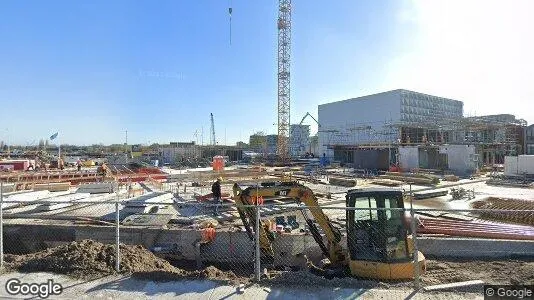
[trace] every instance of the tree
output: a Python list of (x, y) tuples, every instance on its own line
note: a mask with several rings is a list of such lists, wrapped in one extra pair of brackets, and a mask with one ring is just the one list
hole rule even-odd
[(266, 146), (267, 141), (264, 132), (260, 131), (259, 131), (250, 136), (249, 143), (251, 149), (258, 151), (262, 149)]

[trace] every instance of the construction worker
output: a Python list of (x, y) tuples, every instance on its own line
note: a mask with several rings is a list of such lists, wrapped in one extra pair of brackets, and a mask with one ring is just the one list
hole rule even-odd
[(222, 203), (221, 194), (221, 185), (222, 178), (220, 177), (218, 177), (216, 181), (213, 183), (212, 188), (213, 199), (217, 205), (215, 207), (215, 215), (217, 215), (219, 214), (218, 210), (221, 203)]

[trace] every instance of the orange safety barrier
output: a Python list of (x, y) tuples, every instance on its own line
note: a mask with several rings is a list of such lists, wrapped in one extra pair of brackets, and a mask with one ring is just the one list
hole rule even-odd
[(224, 157), (222, 156), (214, 156), (213, 159), (212, 166), (214, 171), (220, 171), (224, 170), (225, 163), (224, 162)]
[(257, 205), (263, 205), (264, 203), (264, 201), (263, 196), (255, 197), (257, 196), (251, 196), (251, 200), (252, 204)]
[(214, 241), (216, 234), (215, 228), (211, 227), (209, 227), (204, 229), (203, 229), (201, 234), (202, 236), (202, 240), (208, 242)]

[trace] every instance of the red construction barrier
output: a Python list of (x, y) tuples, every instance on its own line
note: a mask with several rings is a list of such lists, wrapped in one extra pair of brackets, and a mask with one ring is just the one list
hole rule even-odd
[(216, 233), (215, 228), (211, 227), (209, 227), (203, 229), (201, 234), (202, 236), (202, 240), (206, 242), (210, 242), (214, 240), (216, 235)]

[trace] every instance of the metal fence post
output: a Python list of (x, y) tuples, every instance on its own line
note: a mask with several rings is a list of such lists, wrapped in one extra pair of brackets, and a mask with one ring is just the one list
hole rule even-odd
[(259, 283), (260, 279), (260, 270), (261, 266), (260, 247), (260, 211), (259, 206), (256, 205), (255, 210), (256, 215), (255, 234), (255, 273), (256, 279)]
[(3, 207), (2, 209), (3, 203), (3, 182), (0, 182), (0, 270), (3, 270), (4, 264), (4, 258), (3, 239)]
[(119, 195), (117, 191), (117, 197), (115, 204), (116, 222), (115, 226), (116, 234), (116, 257), (115, 268), (118, 273), (120, 270), (120, 241), (119, 222), (120, 222), (119, 215)]
[(419, 251), (418, 252), (417, 237), (417, 227), (414, 209), (413, 206), (413, 197), (412, 193), (411, 184), (410, 185), (410, 207), (412, 236), (414, 247), (414, 282), (414, 287), (417, 291), (420, 287), (420, 268), (418, 259), (419, 259), (418, 255)]

